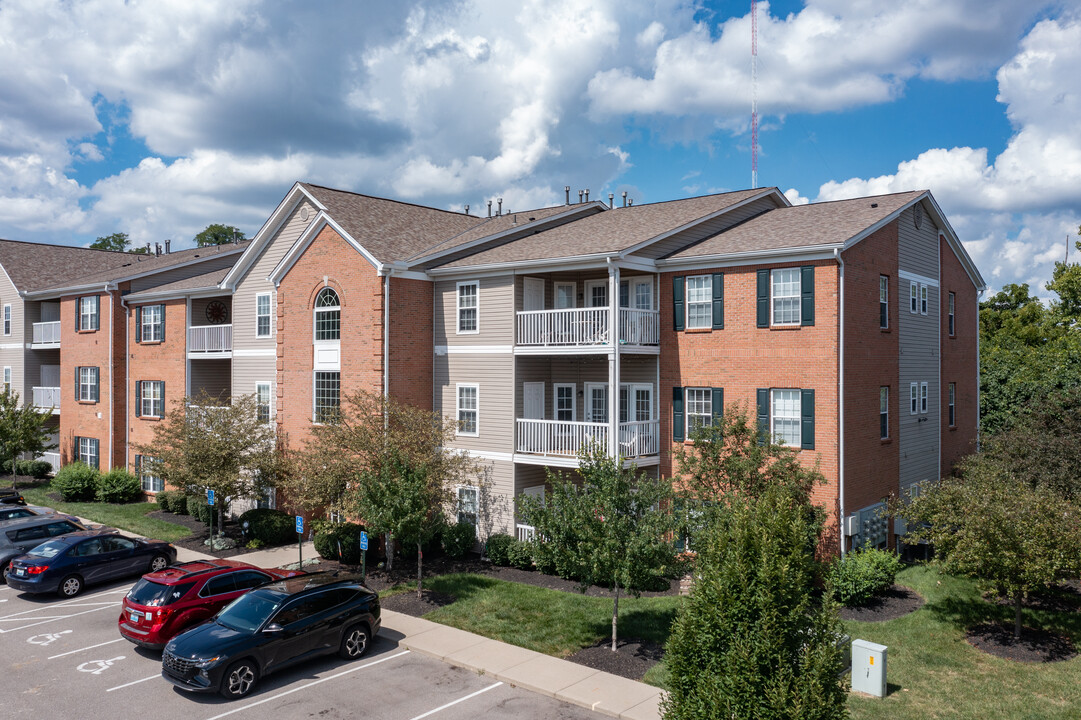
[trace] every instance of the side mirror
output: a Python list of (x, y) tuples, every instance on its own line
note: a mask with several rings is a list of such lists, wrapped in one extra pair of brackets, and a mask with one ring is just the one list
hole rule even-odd
[(278, 633), (283, 631), (283, 627), (277, 623), (271, 623), (263, 629), (263, 633)]

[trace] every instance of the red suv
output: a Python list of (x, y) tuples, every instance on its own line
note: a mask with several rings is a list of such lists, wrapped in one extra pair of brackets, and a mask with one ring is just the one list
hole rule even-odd
[(126, 639), (140, 646), (152, 649), (161, 649), (173, 636), (213, 616), (231, 601), (252, 589), (267, 582), (307, 574), (303, 572), (260, 568), (246, 563), (223, 559), (211, 559), (183, 563), (144, 575), (124, 597), (118, 623), (120, 634)]

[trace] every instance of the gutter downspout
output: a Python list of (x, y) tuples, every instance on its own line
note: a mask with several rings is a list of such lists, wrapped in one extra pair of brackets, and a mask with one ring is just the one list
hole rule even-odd
[[(383, 389), (384, 401), (389, 400), (389, 351), (390, 347), (389, 340), (390, 302), (390, 279), (393, 272), (392, 268), (384, 266), (384, 285), (383, 352)], [(389, 428), (389, 416), (387, 407), (384, 402), (384, 429)]]
[(976, 452), (980, 452), (982, 439), (981, 432), (982, 421), (981, 414), (981, 386), (982, 382), (981, 377), (980, 318), (979, 318), (981, 299), (987, 288), (979, 289), (976, 301), (976, 368), (977, 372), (976, 381)]
[[(122, 295), (120, 301), (125, 313), (125, 368), (124, 391), (125, 403), (129, 396), (128, 393), (130, 385), (130, 343), (129, 328), (130, 308), (126, 303)], [(130, 457), (130, 410), (126, 408), (125, 417), (125, 470), (127, 466), (127, 458)], [(110, 400), (110, 408), (114, 401)]]
[(846, 549), (845, 536), (845, 479), (844, 446), (845, 429), (844, 374), (845, 335), (844, 272), (845, 267), (840, 249), (834, 248), (834, 254), (839, 266), (839, 337), (838, 364), (839, 430), (838, 434), (839, 470), (839, 532), (840, 556), (844, 558)]
[(113, 353), (114, 333), (114, 312), (113, 293), (107, 283), (104, 288), (109, 297), (110, 302), (109, 341), (109, 387), (111, 396), (109, 404), (108, 417), (109, 456), (108, 467), (109, 471), (113, 468), (114, 436), (115, 435), (113, 422), (114, 414), (115, 397)]

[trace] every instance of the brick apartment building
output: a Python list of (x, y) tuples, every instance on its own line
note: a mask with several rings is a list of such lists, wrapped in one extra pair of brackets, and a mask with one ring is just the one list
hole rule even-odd
[[(371, 389), (454, 418), (460, 426), (454, 444), (484, 462), (500, 507), (492, 529), (529, 534), (513, 515), (517, 496), (543, 491), (546, 468), (575, 469), (577, 448), (594, 440), (649, 473), (672, 476), (672, 448), (724, 407), (741, 406), (828, 479), (815, 493), (845, 545), (888, 543), (904, 526), (888, 527), (875, 515), (884, 497), (939, 476), (973, 448), (978, 426), (978, 294), (984, 282), (929, 191), (793, 206), (775, 187), (618, 208), (596, 201), (475, 216), (297, 183), (250, 243), (147, 257), (0, 241), (0, 298), (5, 320), (0, 356), (6, 382), (37, 405), (57, 407), (58, 464), (76, 458), (138, 470), (133, 445), (150, 439), (154, 422), (184, 397), (205, 392), (213, 403), (256, 392), (265, 414), (294, 445), (353, 388)], [(458, 488), (463, 507), (477, 503), (476, 488)], [(143, 477), (149, 494), (161, 489), (158, 480)]]

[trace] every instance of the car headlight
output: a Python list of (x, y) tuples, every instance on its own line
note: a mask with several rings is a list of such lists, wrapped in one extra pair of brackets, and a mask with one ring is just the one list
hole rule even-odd
[(205, 669), (210, 667), (217, 663), (223, 656), (215, 656), (215, 657), (203, 659), (197, 659), (193, 660), (194, 666), (201, 669)]

